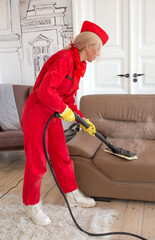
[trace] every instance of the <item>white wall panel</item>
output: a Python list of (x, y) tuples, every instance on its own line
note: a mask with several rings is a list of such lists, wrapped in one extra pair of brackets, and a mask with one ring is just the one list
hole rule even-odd
[(142, 64), (143, 68), (143, 72), (144, 71), (146, 76), (148, 77), (146, 78), (142, 78), (144, 79), (143, 82), (143, 86), (147, 87), (148, 85), (153, 87), (155, 83), (155, 62), (154, 58), (145, 58), (147, 59), (143, 59)]
[(11, 26), (10, 21), (10, 1), (8, 0), (0, 0), (0, 34), (8, 34), (10, 31), (10, 24)]
[(153, 0), (145, 0), (145, 1), (143, 0), (143, 5), (144, 13), (143, 20), (145, 21), (144, 23), (145, 29), (144, 27), (145, 35), (145, 40), (144, 38), (145, 42), (143, 43), (147, 44), (151, 44), (150, 47), (152, 47), (152, 44), (155, 45), (155, 1)]
[(108, 45), (119, 48), (121, 47), (121, 16), (122, 18), (121, 11), (121, 0), (95, 0), (96, 3), (94, 9), (94, 19), (97, 24), (106, 31), (107, 31), (110, 37), (108, 43), (107, 41), (107, 45)]

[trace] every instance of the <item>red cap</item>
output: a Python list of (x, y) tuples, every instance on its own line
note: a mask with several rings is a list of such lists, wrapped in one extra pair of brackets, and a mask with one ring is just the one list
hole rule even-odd
[(97, 25), (89, 21), (84, 21), (81, 29), (81, 32), (89, 31), (94, 33), (96, 34), (101, 38), (103, 45), (108, 41), (109, 37), (105, 31)]

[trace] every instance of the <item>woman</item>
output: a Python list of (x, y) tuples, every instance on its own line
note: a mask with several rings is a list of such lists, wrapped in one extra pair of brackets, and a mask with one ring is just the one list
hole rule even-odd
[[(26, 159), (23, 190), (23, 202), (26, 206), (27, 215), (36, 223), (42, 225), (46, 225), (52, 223), (48, 216), (44, 213), (40, 205), (40, 190), (42, 178), (46, 171), (46, 160), (43, 147), (43, 132), (48, 119), (55, 111), (59, 112), (62, 119), (66, 121), (75, 121), (74, 111), (82, 117), (84, 117), (82, 113), (77, 109), (74, 98), (79, 87), (79, 81), (82, 76), (83, 78), (86, 68), (86, 61), (91, 62), (100, 54), (101, 47), (108, 41), (108, 35), (100, 27), (93, 23), (88, 21), (85, 21), (82, 26), (80, 34), (75, 39), (73, 43), (66, 49), (59, 51), (50, 57), (43, 67), (37, 79), (32, 91), (25, 104), (22, 116), (22, 126), (24, 134), (24, 144)], [(71, 206), (92, 207), (95, 205), (94, 199), (86, 197), (79, 191), (75, 178), (73, 161), (69, 157), (64, 132), (61, 121), (61, 119), (55, 118), (50, 121), (47, 131), (46, 142), (49, 156), (55, 172), (56, 177)], [(95, 126), (88, 120), (90, 127), (87, 129), (84, 128), (89, 134), (94, 135), (95, 131)]]

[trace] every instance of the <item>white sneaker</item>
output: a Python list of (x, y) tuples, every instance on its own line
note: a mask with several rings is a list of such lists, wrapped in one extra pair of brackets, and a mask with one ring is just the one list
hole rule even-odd
[(39, 201), (39, 203), (34, 205), (30, 205), (26, 206), (26, 212), (27, 216), (31, 218), (32, 219), (34, 223), (41, 225), (47, 225), (51, 223), (51, 221), (49, 217), (44, 213), (41, 207), (41, 203)]
[(86, 208), (92, 207), (96, 205), (96, 201), (95, 203), (94, 199), (87, 197), (84, 196), (83, 193), (81, 193), (77, 188), (76, 190), (65, 194), (70, 206), (70, 207), (74, 207), (78, 206)]

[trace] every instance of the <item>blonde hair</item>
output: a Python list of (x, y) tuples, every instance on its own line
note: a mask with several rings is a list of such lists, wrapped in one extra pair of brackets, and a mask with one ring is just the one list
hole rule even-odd
[[(102, 43), (102, 41), (100, 37), (96, 34), (92, 32), (86, 31), (84, 32), (82, 32), (76, 36), (73, 42), (73, 45), (79, 49), (77, 50), (80, 50), (87, 46), (88, 45), (97, 45)], [(69, 46), (65, 47), (65, 49), (70, 49), (71, 47), (72, 46)]]

